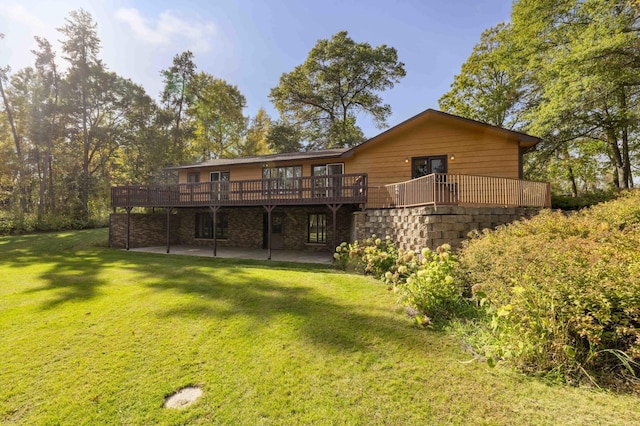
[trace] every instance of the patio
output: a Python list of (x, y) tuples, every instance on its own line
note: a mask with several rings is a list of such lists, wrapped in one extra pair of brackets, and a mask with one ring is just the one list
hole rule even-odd
[[(332, 253), (326, 252), (298, 251), (292, 250), (271, 250), (271, 261), (282, 261), (300, 263), (306, 263), (331, 264), (332, 260)], [(228, 258), (258, 260), (267, 260), (268, 256), (268, 251), (264, 249), (221, 248), (217, 247), (217, 258)], [(169, 254), (184, 255), (206, 257), (213, 257), (213, 247), (181, 245), (172, 245)], [(167, 246), (155, 246), (149, 247), (131, 248), (130, 251), (144, 252), (162, 254), (166, 254)]]

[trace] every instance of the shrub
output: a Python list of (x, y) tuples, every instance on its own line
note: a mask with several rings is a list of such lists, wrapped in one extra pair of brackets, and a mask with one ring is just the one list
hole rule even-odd
[(398, 279), (394, 286), (400, 294), (400, 300), (408, 307), (410, 312), (414, 311), (416, 323), (423, 325), (428, 325), (434, 320), (439, 322), (450, 318), (456, 314), (464, 303), (462, 295), (462, 288), (452, 274), (457, 262), (456, 257), (450, 253), (450, 245), (443, 245), (434, 252), (426, 248), (421, 251), (422, 257), (415, 268), (404, 280)]
[(381, 278), (395, 263), (398, 255), (397, 250), (395, 245), (388, 236), (384, 239), (380, 239), (375, 234), (369, 238), (349, 244), (344, 242), (337, 247), (334, 255), (334, 259), (337, 266), (343, 269), (351, 269), (361, 273), (372, 275), (377, 278)]
[(479, 234), (463, 248), (460, 257), (460, 271), (478, 303), (486, 309), (487, 317), (475, 334), (477, 349), (492, 359), (505, 359), (527, 372), (558, 373), (568, 381), (587, 379), (603, 384), (613, 378), (627, 381), (639, 372), (640, 360), (640, 191), (623, 194), (620, 199), (569, 215), (547, 211), (530, 220), (516, 223), (493, 232)]
[(443, 245), (434, 252), (425, 247), (418, 256), (414, 251), (405, 251), (397, 248), (388, 236), (383, 241), (374, 235), (370, 238), (350, 244), (344, 243), (337, 247), (334, 256), (336, 264), (343, 269), (350, 269), (379, 278), (400, 295), (400, 300), (407, 308), (407, 312), (420, 324), (425, 326), (431, 324), (432, 320), (440, 321), (448, 318), (456, 312), (462, 301), (462, 288), (453, 277), (453, 270), (457, 260), (451, 253), (450, 245)]

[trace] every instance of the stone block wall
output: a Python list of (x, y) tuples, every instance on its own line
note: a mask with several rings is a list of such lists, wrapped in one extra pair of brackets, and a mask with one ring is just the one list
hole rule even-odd
[(375, 234), (382, 238), (388, 235), (402, 248), (406, 250), (416, 250), (426, 247), (434, 249), (443, 244), (448, 243), (454, 248), (459, 248), (469, 232), (486, 228), (493, 229), (498, 226), (510, 223), (523, 218), (530, 218), (538, 213), (540, 209), (532, 208), (502, 208), (480, 207), (440, 206), (426, 206), (413, 208), (368, 210), (353, 213), (353, 218), (351, 232), (351, 241), (363, 239)]

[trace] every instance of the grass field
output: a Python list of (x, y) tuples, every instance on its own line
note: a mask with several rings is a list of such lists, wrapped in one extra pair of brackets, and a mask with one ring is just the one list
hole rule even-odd
[[(159, 255), (106, 249), (106, 229), (0, 238), (0, 424), (48, 425), (113, 424), (139, 425), (174, 424), (632, 424), (640, 424), (640, 400), (636, 397), (550, 384), (476, 361), (462, 349), (460, 342), (450, 333), (416, 329), (395, 305), (395, 296), (374, 280), (317, 266)], [(179, 411), (162, 408), (164, 397), (187, 385), (199, 385), (205, 392), (195, 405)]]

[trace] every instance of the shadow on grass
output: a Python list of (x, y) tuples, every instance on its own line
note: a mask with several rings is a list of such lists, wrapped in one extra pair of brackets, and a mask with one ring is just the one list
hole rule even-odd
[[(104, 278), (105, 268), (120, 267), (129, 269), (139, 277), (141, 284), (155, 291), (198, 296), (183, 306), (157, 312), (159, 319), (175, 316), (206, 316), (224, 320), (240, 315), (249, 318), (252, 329), (271, 326), (287, 315), (296, 320), (296, 333), (315, 344), (343, 351), (363, 350), (374, 338), (400, 345), (424, 345), (424, 339), (399, 315), (391, 315), (371, 307), (363, 300), (348, 301), (328, 294), (309, 280), (308, 274), (336, 274), (336, 280), (342, 275), (324, 265), (227, 259), (200, 258), (128, 252), (100, 248), (88, 244), (86, 240), (101, 240), (94, 230), (89, 233), (77, 233), (23, 236), (9, 242), (0, 239), (0, 265), (25, 266), (37, 262), (43, 263), (44, 270), (39, 276), (45, 283), (43, 287), (26, 290), (30, 293), (52, 291), (52, 298), (41, 305), (43, 309), (54, 309), (67, 302), (89, 300), (100, 296), (100, 288), (110, 284), (109, 278)], [(284, 272), (303, 273), (305, 283), (285, 282), (292, 277)], [(331, 277), (318, 276), (318, 286)], [(384, 286), (380, 285), (379, 292), (386, 292)], [(388, 310), (394, 310), (391, 302)], [(282, 280), (277, 276), (282, 271)]]

